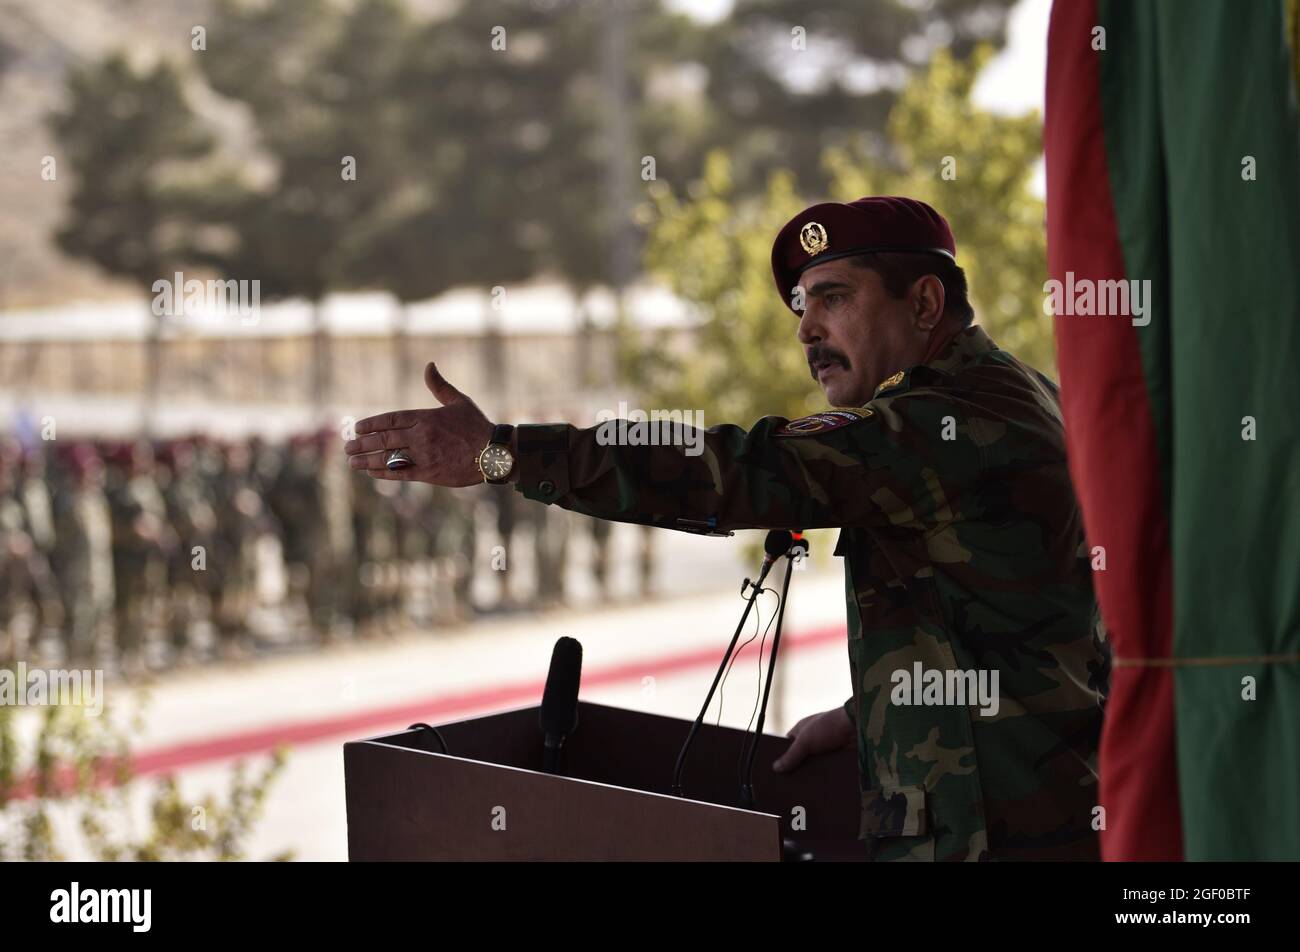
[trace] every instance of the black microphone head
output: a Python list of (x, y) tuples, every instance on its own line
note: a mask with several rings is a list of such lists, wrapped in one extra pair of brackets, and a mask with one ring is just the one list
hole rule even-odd
[(798, 533), (796, 537), (792, 539), (791, 554), (791, 558), (795, 558), (798, 556), (807, 556), (810, 549), (809, 541), (802, 533)]
[(560, 737), (570, 734), (576, 728), (578, 717), (577, 705), (582, 661), (582, 648), (580, 642), (570, 637), (560, 637), (554, 646), (540, 711), (540, 723), (543, 734)]
[(787, 530), (772, 530), (767, 533), (764, 545), (765, 553), (770, 560), (774, 560), (785, 554), (789, 549), (793, 540), (792, 534)]

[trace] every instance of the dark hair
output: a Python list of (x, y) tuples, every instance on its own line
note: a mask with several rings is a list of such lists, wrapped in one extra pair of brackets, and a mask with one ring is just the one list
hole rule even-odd
[(941, 280), (945, 293), (945, 312), (958, 319), (964, 328), (973, 322), (974, 313), (968, 299), (968, 288), (965, 274), (955, 261), (942, 254), (902, 252), (870, 252), (851, 257), (846, 260), (854, 266), (873, 271), (879, 275), (888, 293), (895, 298), (902, 298), (919, 278), (933, 274)]

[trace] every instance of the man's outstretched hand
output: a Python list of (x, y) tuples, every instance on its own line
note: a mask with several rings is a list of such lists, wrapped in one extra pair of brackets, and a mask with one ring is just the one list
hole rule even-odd
[[(478, 456), (492, 435), (493, 425), (471, 399), (464, 395), (441, 376), (434, 363), (426, 364), (424, 376), (426, 386), (441, 406), (436, 408), (395, 411), (363, 419), (355, 424), (356, 437), (343, 445), (352, 469), (361, 469), (376, 478), (426, 482), (449, 487), (462, 487), (482, 483), (484, 479), (476, 464)], [(401, 449), (413, 460), (411, 466), (393, 471), (385, 466), (390, 452)]]

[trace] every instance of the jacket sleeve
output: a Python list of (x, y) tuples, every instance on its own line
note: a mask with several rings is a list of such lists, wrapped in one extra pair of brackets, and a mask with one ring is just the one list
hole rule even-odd
[(748, 430), (729, 424), (702, 430), (685, 427), (671, 445), (630, 445), (633, 440), (616, 438), (618, 421), (583, 429), (566, 424), (523, 425), (517, 428), (518, 491), (528, 498), (605, 519), (708, 532), (748, 528), (779, 529), (891, 525), (921, 529), (953, 519), (949, 500), (977, 477), (981, 464), (979, 447), (966, 437), (960, 413), (948, 400), (916, 391), (877, 400), (857, 410), (830, 410), (791, 422), (782, 417), (765, 417)]

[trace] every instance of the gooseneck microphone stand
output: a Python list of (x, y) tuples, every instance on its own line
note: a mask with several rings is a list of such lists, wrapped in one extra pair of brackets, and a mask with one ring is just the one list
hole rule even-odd
[(808, 556), (808, 542), (801, 537), (794, 543), (789, 553), (781, 593), (762, 701), (754, 733), (746, 741), (746, 769), (740, 780), (741, 804), (750, 809), (756, 806), (752, 779), (755, 759), (759, 739), (762, 735), (776, 664), (783, 619), (792, 572), (797, 558)]
[[(679, 753), (673, 773), (672, 791), (675, 796), (683, 796), (682, 776), (687, 755), (695, 737), (703, 722), (715, 693), (757, 597), (762, 590), (763, 583), (775, 562), (792, 545), (792, 535), (787, 531), (775, 530), (769, 533), (765, 545), (766, 555), (756, 582), (750, 583), (747, 578), (743, 584), (753, 586), (743, 613), (708, 692), (700, 712), (691, 727)], [(786, 582), (788, 586), (788, 571)]]

